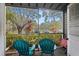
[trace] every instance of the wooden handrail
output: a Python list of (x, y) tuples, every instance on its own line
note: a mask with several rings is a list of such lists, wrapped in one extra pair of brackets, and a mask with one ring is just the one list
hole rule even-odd
[(12, 46), (13, 45), (9, 45), (5, 50), (6, 51), (8, 51)]

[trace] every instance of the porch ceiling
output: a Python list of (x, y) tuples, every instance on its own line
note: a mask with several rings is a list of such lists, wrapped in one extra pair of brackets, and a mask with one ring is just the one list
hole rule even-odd
[(4, 5), (9, 6), (19, 7), (28, 8), (45, 8), (55, 10), (59, 10), (63, 11), (67, 9), (67, 5), (70, 3), (7, 3)]

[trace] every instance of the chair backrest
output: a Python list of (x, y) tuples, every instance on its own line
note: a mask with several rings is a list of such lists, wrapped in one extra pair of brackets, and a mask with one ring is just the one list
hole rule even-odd
[(19, 55), (23, 55), (23, 56), (27, 55), (28, 57), (29, 53), (29, 46), (28, 42), (27, 42), (22, 39), (18, 39), (14, 41), (13, 44), (13, 48), (14, 48), (18, 51)]
[(53, 54), (54, 52), (54, 44), (53, 40), (51, 40), (46, 38), (44, 39), (43, 39), (40, 41), (39, 42), (40, 47), (43, 53), (49, 54)]

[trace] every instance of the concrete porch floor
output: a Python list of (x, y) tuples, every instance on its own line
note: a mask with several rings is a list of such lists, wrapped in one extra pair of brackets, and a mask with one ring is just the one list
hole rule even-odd
[[(65, 50), (62, 48), (57, 48), (56, 50), (55, 48), (54, 55), (55, 56), (68, 56), (65, 54)], [(19, 55), (15, 50), (11, 52), (11, 51), (8, 52), (7, 50), (8, 53), (4, 55), (9, 56), (19, 56)], [(33, 55), (36, 56), (41, 56), (39, 54), (37, 55)], [(48, 55), (43, 55), (46, 56)], [(50, 56), (49, 54), (48, 56)]]

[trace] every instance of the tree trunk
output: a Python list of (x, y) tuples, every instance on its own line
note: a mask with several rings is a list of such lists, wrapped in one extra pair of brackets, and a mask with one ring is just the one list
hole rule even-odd
[(22, 34), (22, 31), (19, 27), (18, 32), (18, 34)]
[(20, 26), (17, 26), (18, 34), (22, 34), (22, 29), (24, 29)]

